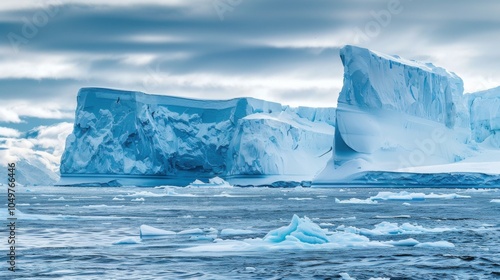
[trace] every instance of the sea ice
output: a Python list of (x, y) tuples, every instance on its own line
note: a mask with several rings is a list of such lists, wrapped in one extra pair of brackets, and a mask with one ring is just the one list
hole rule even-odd
[(297, 242), (312, 244), (319, 244), (328, 243), (329, 239), (327, 235), (325, 230), (321, 228), (316, 224), (306, 217), (300, 218), (296, 215), (294, 215), (291, 222), (288, 226), (282, 227), (278, 229), (270, 231), (262, 240), (274, 243), (278, 243), (282, 242), (286, 240)]
[(139, 244), (141, 241), (138, 239), (134, 237), (128, 237), (119, 240), (113, 243), (113, 245), (122, 245), (135, 244)]
[(370, 198), (372, 200), (384, 200), (407, 201), (421, 201), (427, 199), (445, 199), (466, 198), (470, 198), (470, 196), (455, 194), (457, 193), (447, 194), (436, 194), (432, 193), (428, 194), (420, 193), (410, 193), (406, 191), (402, 191), (398, 193), (383, 191), (385, 192), (379, 192), (377, 195)]
[(140, 228), (140, 236), (141, 238), (147, 236), (156, 236), (171, 235), (175, 235), (176, 233), (172, 231), (163, 230), (161, 229), (155, 228), (151, 226), (145, 225), (141, 225)]
[(199, 228), (194, 228), (196, 229), (190, 229), (181, 231), (176, 234), (183, 235), (199, 235), (204, 233), (204, 231), (203, 230)]
[(352, 198), (348, 200), (340, 200), (336, 198), (335, 199), (335, 203), (348, 204), (377, 204), (378, 202), (369, 198), (368, 198), (364, 200), (356, 198)]
[(436, 242), (427, 242), (418, 244), (414, 247), (429, 248), (454, 248), (455, 246), (454, 244), (447, 241), (438, 241)]
[(392, 235), (407, 234), (417, 234), (434, 233), (438, 233), (455, 230), (456, 229), (450, 228), (426, 228), (422, 226), (408, 223), (404, 223), (400, 225), (398, 223), (384, 222), (374, 225), (374, 229), (368, 229), (352, 227), (347, 227), (343, 225), (339, 226), (337, 230), (359, 234), (366, 236)]

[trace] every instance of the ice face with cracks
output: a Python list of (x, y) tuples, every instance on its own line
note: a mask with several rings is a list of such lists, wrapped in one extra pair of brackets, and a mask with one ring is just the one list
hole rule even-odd
[(78, 104), (73, 132), (67, 139), (65, 151), (62, 157), (61, 172), (63, 176), (80, 175), (128, 175), (167, 176), (186, 179), (188, 184), (192, 178), (211, 178), (217, 176), (235, 176), (296, 175), (311, 179), (326, 163), (328, 156), (320, 157), (332, 148), (335, 117), (333, 108), (292, 108), (276, 103), (250, 98), (240, 98), (228, 100), (197, 100), (99, 88), (83, 88), (78, 95)]
[(333, 156), (327, 168), (314, 180), (319, 183), (332, 182), (365, 171), (393, 171), (404, 168), (410, 168), (427, 165), (444, 164), (460, 161), (472, 153), (467, 145), (470, 136), (469, 113), (463, 93), (463, 82), (457, 75), (430, 63), (424, 63), (384, 54), (353, 46), (347, 46), (341, 49), (340, 54), (344, 67), (344, 84), (338, 100), (337, 117)]

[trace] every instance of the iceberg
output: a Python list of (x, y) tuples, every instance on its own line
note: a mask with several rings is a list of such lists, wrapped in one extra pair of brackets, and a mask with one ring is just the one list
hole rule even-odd
[[(366, 49), (352, 46), (347, 46), (341, 49), (340, 54), (344, 67), (344, 84), (338, 99), (333, 156), (327, 166), (314, 180), (315, 185), (328, 184), (339, 182), (351, 182), (358, 177), (366, 176), (359, 181), (377, 182), (379, 178), (388, 183), (395, 182), (399, 174), (391, 174), (386, 172), (409, 174), (410, 180), (416, 181), (421, 178), (411, 178), (412, 173), (417, 173), (419, 167), (448, 164), (458, 162), (474, 154), (468, 144), (470, 140), (470, 117), (466, 99), (463, 93), (463, 82), (457, 75), (430, 63), (425, 63), (384, 54)], [(366, 172), (380, 172), (370, 179)], [(424, 178), (424, 183), (432, 178)]]
[[(101, 88), (82, 88), (78, 94), (78, 101), (73, 132), (67, 138), (60, 169), (62, 178), (60, 185), (75, 179), (108, 181), (112, 178), (164, 179), (175, 185), (185, 185), (197, 178), (211, 178), (220, 176), (232, 183), (240, 178), (260, 178), (273, 177), (267, 184), (277, 181), (310, 180), (327, 164), (328, 154), (332, 147), (335, 119), (335, 108), (293, 108), (276, 103), (250, 98), (240, 98), (228, 100), (198, 100)], [(141, 185), (149, 183), (142, 179)]]

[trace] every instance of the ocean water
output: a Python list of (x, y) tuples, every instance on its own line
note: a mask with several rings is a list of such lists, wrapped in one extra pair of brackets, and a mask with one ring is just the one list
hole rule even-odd
[[(318, 189), (302, 188), (289, 189), (253, 188), (146, 188), (120, 187), (113, 188), (67, 187), (19, 187), (17, 194), (17, 271), (13, 273), (6, 270), (7, 232), (3, 230), (2, 264), (1, 279), (356, 279), (500, 279), (500, 203), (491, 202), (500, 198), (500, 190), (343, 188)], [(262, 240), (268, 232), (289, 224), (294, 214), (300, 217), (307, 216), (311, 222), (328, 231), (329, 236), (340, 231), (340, 237), (354, 235), (369, 239), (369, 242), (354, 242), (348, 238), (336, 241), (334, 246), (303, 243), (293, 239), (284, 246)], [(372, 201), (367, 199), (383, 191), (451, 195), (407, 201), (401, 200)], [(145, 225), (182, 234), (140, 238), (140, 225)], [(388, 241), (409, 240), (411, 237), (422, 246), (389, 246)], [(7, 216), (3, 212), (0, 216), (5, 221)]]

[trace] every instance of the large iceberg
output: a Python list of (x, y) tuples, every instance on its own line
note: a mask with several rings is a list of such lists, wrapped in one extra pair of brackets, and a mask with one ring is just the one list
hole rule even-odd
[(333, 156), (328, 165), (315, 180), (315, 184), (328, 184), (334, 182), (352, 180), (354, 174), (373, 171), (397, 171), (414, 172), (421, 166), (443, 165), (460, 161), (474, 153), (468, 146), (470, 139), (470, 120), (467, 100), (463, 94), (463, 82), (457, 75), (430, 63), (423, 63), (352, 46), (346, 46), (339, 52), (344, 66), (344, 83), (338, 102)]
[(332, 148), (335, 119), (335, 108), (293, 108), (276, 103), (250, 98), (240, 98), (228, 100), (198, 100), (100, 88), (82, 88), (78, 94), (78, 103), (73, 133), (68, 137), (61, 163), (61, 175), (67, 179), (73, 177), (104, 177), (108, 176), (169, 178), (175, 183), (184, 185), (198, 178), (209, 178), (220, 176), (226, 179), (273, 177), (265, 183), (280, 180), (309, 180), (325, 166)]

